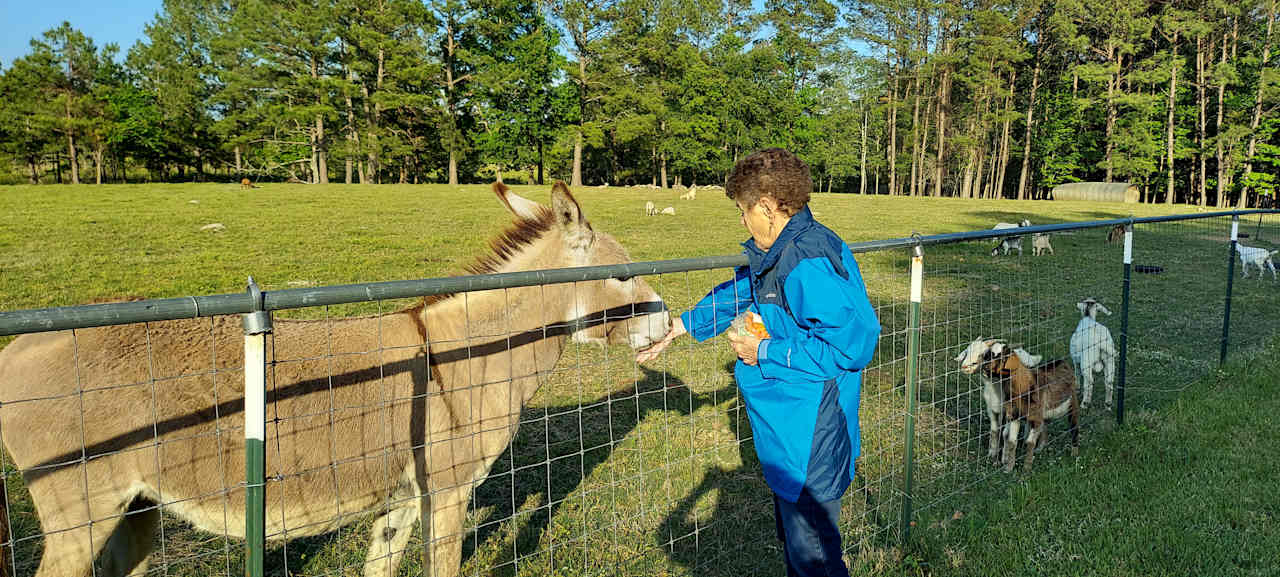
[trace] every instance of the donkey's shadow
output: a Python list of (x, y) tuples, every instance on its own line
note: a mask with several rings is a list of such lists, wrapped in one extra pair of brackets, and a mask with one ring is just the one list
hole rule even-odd
[(639, 366), (641, 373), (632, 386), (609, 392), (597, 398), (558, 406), (528, 407), (522, 413), (520, 431), (498, 459), (486, 480), (475, 489), (471, 507), (477, 518), (476, 531), (464, 540), (463, 563), (490, 540), (501, 538), (505, 526), (518, 520), (520, 526), (514, 538), (514, 547), (506, 546), (504, 555), (528, 556), (540, 551), (540, 539), (562, 505), (600, 465), (608, 462), (620, 445), (627, 442), (633, 431), (653, 413), (664, 411), (686, 416), (706, 406), (724, 402), (735, 395), (731, 384), (716, 390), (700, 393), (689, 390), (684, 381), (673, 375)]

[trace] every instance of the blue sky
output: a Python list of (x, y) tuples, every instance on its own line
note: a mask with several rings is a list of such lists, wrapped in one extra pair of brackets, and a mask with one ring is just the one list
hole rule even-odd
[(120, 44), (121, 56), (143, 35), (144, 27), (161, 8), (162, 0), (134, 0), (129, 2), (80, 0), (0, 0), (0, 36), (0, 65), (7, 69), (12, 61), (30, 52), (29, 40), (66, 21), (86, 34), (100, 47), (110, 42)]

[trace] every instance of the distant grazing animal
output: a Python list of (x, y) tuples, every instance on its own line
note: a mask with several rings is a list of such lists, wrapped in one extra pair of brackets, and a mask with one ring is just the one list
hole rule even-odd
[(680, 200), (695, 200), (696, 198), (697, 189), (696, 185), (690, 187), (688, 191), (680, 196)]
[[(961, 372), (967, 374), (977, 374), (983, 382), (982, 393), (989, 422), (989, 437), (988, 458), (998, 459), (1002, 438), (1001, 432), (1004, 424), (1004, 393), (1001, 387), (980, 370), (983, 362), (992, 358), (991, 349), (1001, 340), (995, 339), (985, 339), (979, 336), (966, 347), (954, 360), (961, 363)], [(1029, 367), (1036, 367), (1043, 358), (1038, 355), (1032, 355), (1020, 347), (1015, 347), (1014, 352)]]
[(1256, 265), (1259, 270), (1258, 277), (1260, 281), (1267, 269), (1273, 274), (1273, 281), (1277, 279), (1277, 274), (1272, 257), (1280, 252), (1280, 250), (1269, 251), (1263, 248), (1255, 247), (1250, 247), (1237, 243), (1236, 250), (1239, 255), (1242, 266), (1242, 277), (1248, 278), (1248, 270), (1250, 265)]
[(997, 343), (990, 348), (990, 359), (983, 363), (982, 369), (987, 376), (1000, 385), (1005, 395), (1004, 416), (1006, 423), (1006, 436), (1001, 458), (1005, 471), (1012, 471), (1016, 457), (1020, 420), (1026, 419), (1029, 429), (1026, 440), (1027, 447), (1024, 467), (1028, 472), (1031, 468), (1038, 439), (1044, 435), (1046, 421), (1069, 415), (1072, 455), (1078, 455), (1078, 430), (1080, 409), (1076, 392), (1075, 371), (1066, 360), (1052, 360), (1034, 369), (1028, 366), (1003, 343)]
[[(668, 332), (671, 322), (661, 297), (643, 280), (635, 277), (473, 292), (429, 298), (415, 306), (386, 314), (319, 321), (275, 319), (266, 361), (272, 364), (267, 432), (266, 534), (274, 539), (316, 536), (363, 519), (351, 512), (376, 511), (363, 568), (364, 577), (393, 577), (420, 515), (428, 544), (422, 575), (454, 577), (460, 569), (469, 499), (518, 432), (522, 408), (538, 391), (571, 340), (646, 347)], [(145, 575), (162, 509), (213, 535), (244, 537), (244, 331), (236, 315), (23, 335), (0, 351), (0, 418), (4, 445), (29, 489), (44, 538), (37, 577)], [(469, 270), (480, 273), (627, 263), (631, 257), (613, 237), (593, 227), (566, 185), (557, 181), (551, 192), (551, 208), (518, 196), (499, 183), (492, 188), (516, 220)]]
[(675, 207), (669, 206), (661, 210), (661, 214), (666, 215), (675, 215), (676, 211)]
[(243, 178), (240, 182), (242, 190), (243, 189), (260, 188), (255, 185), (247, 178)]
[[(1022, 235), (1010, 236), (1000, 237), (998, 242), (991, 252), (991, 256), (997, 256), (1002, 249), (1004, 255), (1008, 255), (1011, 249), (1016, 250), (1021, 257), (1022, 253)], [(1005, 230), (1032, 226), (1029, 220), (1024, 219), (1019, 224), (1014, 224), (1001, 222), (992, 227), (992, 230)]]
[(645, 204), (645, 212), (646, 216), (652, 216), (657, 214), (657, 209), (652, 201), (647, 201)]
[(1046, 251), (1051, 255), (1055, 253), (1050, 242), (1049, 235), (1044, 233), (1036, 233), (1032, 235), (1033, 245), (1033, 256), (1039, 256)]
[(1112, 408), (1113, 392), (1118, 354), (1110, 330), (1096, 320), (1097, 313), (1112, 314), (1107, 308), (1092, 298), (1087, 298), (1076, 305), (1082, 317), (1070, 338), (1069, 349), (1072, 360), (1075, 365), (1077, 378), (1081, 384), (1083, 393), (1082, 407), (1087, 409), (1091, 403), (1094, 373), (1103, 372), (1106, 395), (1105, 402), (1108, 409)]
[(1126, 230), (1125, 225), (1117, 224), (1110, 228), (1107, 235), (1107, 243), (1110, 244), (1121, 242), (1123, 241)]

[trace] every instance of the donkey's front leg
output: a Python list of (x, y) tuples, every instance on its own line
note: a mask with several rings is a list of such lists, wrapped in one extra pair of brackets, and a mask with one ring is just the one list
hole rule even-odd
[(420, 509), (419, 488), (410, 469), (406, 471), (390, 498), (389, 510), (375, 521), (371, 534), (370, 545), (365, 559), (364, 577), (396, 577), (398, 565), (401, 560), (413, 531), (414, 523), (418, 521)]
[(463, 539), (464, 524), (470, 493), (470, 487), (467, 483), (462, 485), (437, 490), (424, 499), (428, 504), (428, 514), (423, 518), (424, 532), (429, 543), (423, 562), (424, 569), (422, 575), (426, 577), (455, 577), (460, 569)]

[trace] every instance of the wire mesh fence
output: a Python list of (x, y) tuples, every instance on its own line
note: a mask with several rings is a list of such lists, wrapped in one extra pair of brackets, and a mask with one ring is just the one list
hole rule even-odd
[[(264, 418), (257, 432), (265, 453), (262, 564), (267, 575), (774, 575), (783, 561), (774, 530), (771, 493), (761, 476), (743, 406), (732, 378), (733, 351), (718, 341), (680, 340), (659, 359), (639, 366), (632, 351), (666, 330), (665, 309), (683, 311), (732, 274), (723, 259), (704, 266), (615, 270), (548, 285), (533, 277), (509, 284), (456, 283), (413, 293), (454, 292), (421, 302), (397, 300), (404, 293), (351, 289), (297, 321), (279, 312), (263, 342)], [(855, 245), (857, 260), (882, 329), (875, 357), (862, 373), (860, 473), (844, 499), (841, 527), (849, 562), (873, 570), (909, 537), (950, 517), (955, 503), (1009, 478), (992, 458), (993, 441), (1011, 430), (990, 413), (982, 373), (965, 371), (962, 352), (975, 341), (1018, 347), (1043, 361), (1074, 358), (1072, 340), (1090, 298), (1127, 371), (1100, 366), (1079, 417), (1081, 452), (1116, 425), (1120, 407), (1140, 419), (1219, 366), (1223, 349), (1233, 359), (1273, 339), (1280, 324), (1280, 288), (1264, 262), (1231, 247), (1231, 214), (1181, 219), (1138, 219), (1052, 230), (1045, 236), (947, 235)], [(245, 330), (235, 313), (40, 333), (11, 342), (0, 357), (0, 432), (5, 439), (4, 563), (9, 575), (233, 575), (254, 561), (245, 504), (253, 458), (246, 461), (247, 412)], [(1280, 214), (1250, 212), (1237, 218), (1240, 245), (1272, 251), (1280, 245)], [(1070, 455), (1067, 419), (1050, 419), (1035, 467), (1056, 467)], [(923, 249), (923, 289), (918, 323), (911, 322), (911, 247)], [(373, 314), (352, 318), (328, 306), (346, 299), (372, 301)], [(43, 326), (4, 312), (5, 334)], [(1125, 237), (1130, 225), (1132, 263), (1126, 303)], [(1002, 444), (1029, 441), (1026, 429)], [(273, 309), (270, 293), (254, 303)]]

